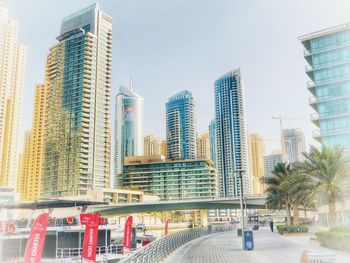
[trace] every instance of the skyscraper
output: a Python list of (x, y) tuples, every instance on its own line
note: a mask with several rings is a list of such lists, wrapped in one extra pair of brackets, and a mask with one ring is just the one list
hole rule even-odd
[(252, 189), (252, 194), (263, 194), (264, 192), (264, 163), (263, 159), (264, 153), (264, 148), (263, 139), (260, 135), (255, 133), (251, 133), (249, 136), (249, 154), (250, 172), (252, 180), (252, 184), (251, 191)]
[(25, 144), (21, 166), (21, 174), (19, 174), (19, 186), (18, 190), (20, 194), (21, 201), (35, 201), (41, 197), (42, 193), (42, 188), (44, 153), (45, 116), (46, 112), (47, 88), (46, 84), (37, 84), (35, 90), (35, 95), (33, 112), (32, 127), (31, 131), (26, 133), (25, 138)]
[(209, 133), (205, 133), (199, 136), (198, 135), (197, 141), (198, 153), (198, 157), (199, 159), (203, 159), (210, 160), (210, 148)]
[(160, 155), (160, 139), (153, 135), (149, 135), (144, 138), (144, 154), (145, 156), (154, 155)]
[(340, 145), (346, 152), (350, 152), (350, 60), (350, 23), (308, 34), (299, 38), (305, 48), (304, 53), (304, 57), (309, 65), (305, 67), (306, 73), (311, 80), (307, 84), (308, 90), (313, 94), (309, 100), (309, 104), (317, 113), (312, 114), (311, 119), (314, 124), (321, 129), (313, 132), (313, 137), (324, 145), (330, 147)]
[(132, 84), (131, 82), (129, 88), (121, 86), (119, 92), (116, 97), (115, 127), (115, 179), (123, 173), (124, 157), (131, 156), (138, 156), (143, 155), (144, 151), (143, 132), (143, 107), (144, 101), (142, 97), (136, 94), (133, 90)]
[(196, 115), (196, 105), (191, 92), (186, 90), (176, 94), (169, 98), (168, 102), (166, 104), (166, 129), (167, 151), (167, 156), (170, 160), (193, 159), (197, 159), (197, 147), (196, 134), (197, 130)]
[(304, 158), (303, 154), (306, 150), (305, 140), (303, 132), (299, 129), (283, 129), (282, 132), (282, 142), (284, 145), (285, 152), (288, 163), (301, 162), (305, 159)]
[(243, 178), (243, 189), (244, 193), (250, 193), (250, 182), (249, 175), (248, 158), (245, 117), (244, 95), (243, 84), (240, 69), (236, 69), (220, 77), (215, 83), (215, 109), (216, 131), (217, 155), (217, 166), (219, 177), (219, 194), (224, 197), (240, 195), (240, 180), (237, 176), (236, 170), (245, 170), (246, 172)]
[(209, 126), (209, 132), (210, 150), (210, 159), (212, 160), (214, 168), (216, 168), (216, 164), (217, 160), (216, 155), (217, 151), (216, 142), (216, 123), (214, 118), (210, 123)]
[(48, 86), (45, 143), (43, 190), (45, 197), (60, 196), (84, 195), (90, 189), (110, 186), (110, 104), (111, 82), (112, 32), (112, 18), (99, 10), (98, 4), (94, 4), (63, 19), (59, 36), (57, 38), (59, 43), (50, 49), (47, 59), (46, 72), (46, 79)]
[(283, 158), (281, 153), (277, 151), (273, 151), (273, 153), (269, 155), (263, 157), (264, 161), (264, 176), (265, 178), (273, 176), (271, 172), (275, 169), (274, 168), (277, 163), (283, 162)]
[(18, 142), (22, 96), (26, 50), (24, 46), (18, 43), (18, 23), (9, 17), (8, 10), (5, 9), (0, 1), (0, 187), (10, 187), (15, 188), (17, 184), (18, 158)]
[(166, 140), (162, 140), (160, 144), (160, 155), (162, 155), (166, 157), (167, 155), (167, 142)]

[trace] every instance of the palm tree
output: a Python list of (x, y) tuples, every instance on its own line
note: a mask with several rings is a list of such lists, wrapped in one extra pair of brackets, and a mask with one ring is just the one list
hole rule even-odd
[(334, 227), (337, 223), (336, 214), (336, 201), (342, 200), (349, 188), (349, 160), (340, 147), (330, 148), (323, 146), (322, 150), (312, 147), (309, 154), (303, 154), (306, 158), (303, 168), (313, 181), (315, 192), (328, 204), (329, 212), (330, 225)]
[(267, 178), (267, 182), (268, 186), (266, 192), (268, 193), (267, 202), (268, 207), (275, 209), (281, 209), (283, 205), (286, 210), (287, 220), (287, 224), (290, 225), (291, 223), (291, 215), (290, 211), (291, 201), (287, 186), (287, 182), (293, 175), (293, 171), (291, 165), (284, 163), (277, 163), (274, 168), (272, 172), (272, 177)]

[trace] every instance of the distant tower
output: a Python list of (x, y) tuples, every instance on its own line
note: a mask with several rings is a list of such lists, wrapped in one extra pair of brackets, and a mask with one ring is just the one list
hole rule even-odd
[(115, 179), (123, 173), (124, 158), (128, 156), (139, 156), (144, 154), (143, 127), (143, 111), (144, 99), (133, 91), (131, 85), (129, 88), (121, 86), (119, 92), (116, 97), (115, 127)]
[(156, 136), (152, 135), (149, 135), (144, 138), (144, 154), (145, 156), (156, 155), (160, 155), (160, 141)]
[(167, 142), (166, 140), (162, 140), (160, 144), (160, 154), (166, 157), (167, 155)]
[(209, 133), (205, 133), (201, 135), (200, 135), (197, 140), (198, 148), (198, 158), (203, 159), (210, 159), (210, 148)]
[(252, 180), (252, 186), (251, 184), (252, 194), (263, 194), (264, 192), (264, 162), (263, 158), (264, 154), (264, 147), (263, 140), (261, 136), (255, 133), (251, 133), (249, 136), (249, 154), (250, 172)]
[(209, 132), (210, 150), (210, 159), (212, 160), (213, 164), (213, 165), (216, 169), (217, 165), (216, 167), (217, 160), (216, 156), (217, 152), (216, 139), (216, 124), (215, 119), (211, 121), (209, 125)]
[(18, 43), (18, 23), (9, 17), (8, 11), (3, 6), (2, 2), (0, 2), (0, 187), (8, 187), (15, 188), (17, 185), (18, 159), (19, 154), (18, 152), (19, 132), (24, 76), (25, 66), (26, 48), (22, 45)]
[(197, 126), (196, 119), (196, 105), (191, 92), (186, 90), (176, 94), (169, 98), (169, 100), (166, 104), (166, 126), (167, 148), (167, 156), (170, 160), (193, 159), (197, 159), (197, 151), (196, 130)]
[(221, 76), (215, 83), (215, 102), (217, 157), (217, 166), (219, 177), (219, 194), (223, 197), (240, 195), (240, 180), (235, 172), (237, 170), (245, 170), (246, 172), (243, 178), (243, 190), (245, 194), (250, 194), (250, 180), (249, 175), (247, 143), (245, 117), (244, 95), (243, 84), (240, 69), (238, 69)]
[(273, 171), (276, 164), (279, 163), (283, 162), (283, 158), (281, 153), (279, 151), (275, 151), (271, 154), (263, 157), (264, 161), (264, 177), (267, 178), (272, 176), (272, 171)]
[(284, 129), (282, 132), (282, 142), (284, 145), (285, 152), (287, 160), (290, 163), (300, 162), (304, 161), (304, 157), (303, 154), (306, 150), (305, 140), (303, 132), (299, 129)]

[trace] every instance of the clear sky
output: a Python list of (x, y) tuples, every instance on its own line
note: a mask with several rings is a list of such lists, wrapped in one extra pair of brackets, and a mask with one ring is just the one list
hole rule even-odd
[[(315, 143), (311, 138), (311, 131), (317, 128), (311, 124), (309, 116), (312, 111), (308, 104), (309, 93), (306, 88), (307, 77), (304, 71), (305, 62), (302, 54), (303, 48), (297, 38), (302, 35), (350, 21), (350, 0), (176, 0), (99, 0), (101, 9), (113, 18), (113, 91), (112, 108), (114, 112), (115, 96), (120, 85), (127, 85), (131, 77), (136, 92), (145, 98), (145, 118), (144, 127), (145, 135), (154, 134), (165, 139), (165, 104), (169, 96), (183, 89), (191, 90), (197, 103), (199, 133), (206, 132), (209, 121), (214, 117), (214, 81), (221, 75), (240, 66), (245, 80), (245, 95), (247, 119), (247, 125), (250, 131), (260, 133), (265, 139), (267, 153), (279, 146), (279, 124), (270, 118), (280, 114), (288, 118), (302, 119), (298, 121), (285, 121), (283, 125), (287, 128), (302, 128), (305, 133), (308, 143)], [(34, 84), (43, 81), (45, 58), (49, 48), (56, 43), (62, 18), (93, 3), (91, 0), (4, 0), (5, 6), (9, 9), (11, 17), (19, 21), (20, 25), (19, 39), (28, 49), (28, 53), (24, 95), (22, 131), (31, 127), (33, 102)]]

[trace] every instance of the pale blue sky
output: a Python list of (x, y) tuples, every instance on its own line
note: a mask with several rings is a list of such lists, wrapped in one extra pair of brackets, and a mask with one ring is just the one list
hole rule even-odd
[[(281, 114), (287, 117), (304, 119), (300, 121), (285, 121), (285, 127), (298, 127), (304, 130), (308, 143), (315, 143), (311, 138), (311, 131), (317, 128), (308, 120), (312, 110), (308, 105), (309, 94), (306, 88), (307, 77), (304, 72), (305, 62), (302, 55), (303, 49), (297, 38), (301, 35), (350, 21), (350, 1), (344, 0), (180, 0), (100, 0), (101, 9), (113, 18), (113, 93), (112, 108), (114, 112), (114, 97), (120, 84), (126, 85), (132, 76), (135, 89), (145, 100), (145, 135), (152, 133), (165, 138), (165, 104), (168, 97), (181, 90), (186, 89), (191, 90), (197, 103), (198, 121), (198, 132), (206, 132), (209, 121), (214, 117), (214, 82), (221, 74), (241, 66), (245, 83), (245, 92), (248, 129), (264, 136), (267, 152), (279, 147), (279, 124), (270, 117)], [(28, 47), (28, 55), (24, 94), (22, 131), (31, 127), (34, 84), (43, 81), (45, 58), (48, 48), (55, 44), (62, 18), (93, 3), (93, 0), (4, 0), (6, 6), (10, 11), (10, 15), (20, 22), (20, 41)]]

